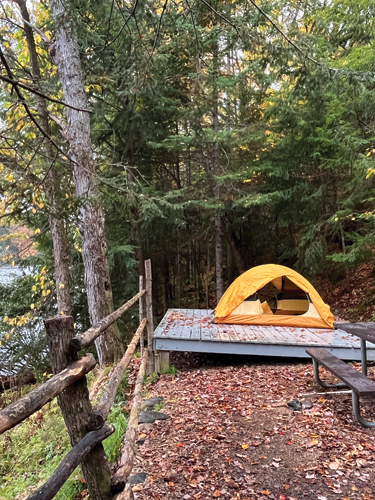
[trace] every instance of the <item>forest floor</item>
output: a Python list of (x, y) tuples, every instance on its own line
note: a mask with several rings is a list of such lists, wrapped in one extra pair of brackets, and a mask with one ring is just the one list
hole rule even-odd
[[(168, 403), (162, 411), (170, 415), (171, 419), (139, 426), (140, 438), (145, 438), (144, 444), (139, 446), (133, 473), (147, 472), (146, 482), (134, 487), (135, 498), (144, 500), (181, 499), (186, 500), (219, 498), (236, 500), (275, 499), (279, 500), (374, 499), (375, 485), (375, 435), (373, 430), (363, 428), (352, 419), (351, 394), (304, 395), (323, 391), (313, 381), (312, 364), (292, 362), (277, 363), (254, 360), (243, 366), (219, 367), (181, 371), (177, 376), (163, 376), (150, 388), (152, 396), (163, 396)], [(288, 408), (287, 402), (296, 399), (311, 399), (313, 406), (310, 410), (294, 411)], [(364, 413), (369, 418), (374, 415), (375, 405), (365, 404)], [(370, 368), (369, 376), (375, 379), (375, 368)]]
[[(147, 472), (146, 482), (133, 488), (137, 500), (181, 499), (186, 500), (219, 498), (235, 500), (303, 500), (350, 499), (373, 500), (375, 492), (375, 435), (373, 430), (363, 428), (353, 419), (350, 393), (328, 394), (314, 382), (311, 362), (305, 361), (258, 358), (188, 354), (172, 354), (172, 362), (180, 371), (176, 377), (164, 376), (150, 388), (150, 396), (163, 396), (167, 402), (164, 412), (170, 415), (170, 419), (140, 426), (140, 438), (145, 438), (144, 444), (138, 448), (136, 463), (133, 473)], [(375, 314), (374, 291), (375, 293), (374, 264), (369, 262), (352, 271), (334, 285), (327, 279), (321, 279), (316, 285), (325, 301), (330, 304), (337, 318), (348, 321), (371, 321)], [(308, 398), (313, 404), (312, 409), (295, 412), (287, 406), (288, 400)], [(375, 404), (368, 403), (363, 405), (364, 414), (371, 420), (375, 414)], [(369, 377), (375, 380), (375, 367), (369, 369)], [(332, 376), (326, 371), (325, 378), (332, 381)]]

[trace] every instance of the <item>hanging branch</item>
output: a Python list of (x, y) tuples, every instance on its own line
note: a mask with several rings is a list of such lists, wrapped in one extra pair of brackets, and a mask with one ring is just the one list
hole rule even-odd
[(219, 17), (226, 23), (233, 27), (238, 35), (239, 37), (240, 35), (239, 31), (238, 29), (234, 23), (233, 23), (221, 14), (216, 10), (205, 0), (201, 0), (207, 7)]
[[(20, 90), (17, 82), (11, 84), (12, 85), (26, 112), (29, 117), (34, 124), (46, 139), (48, 139), (55, 148), (72, 163), (77, 163), (73, 159), (68, 156), (56, 143), (48, 133), (46, 133), (44, 129), (40, 126), (38, 122), (35, 118), (30, 109)], [(4, 66), (7, 72), (10, 79), (14, 81), (12, 72), (7, 62), (1, 47), (0, 48), (0, 59)]]
[[(287, 42), (289, 44), (308, 60), (321, 67), (327, 67), (314, 59), (308, 55), (288, 37), (274, 21), (256, 4), (254, 0), (248, 0), (259, 12), (263, 16), (267, 19), (270, 24), (276, 29)], [(327, 68), (334, 72), (338, 71), (334, 68)], [(206, 0), (201, 0), (204, 1)]]
[(17, 80), (7, 77), (4, 75), (0, 75), (0, 80), (12, 84), (13, 86), (17, 86), (24, 89), (49, 101), (52, 102), (63, 105), (63, 106), (68, 107), (74, 110), (83, 112), (92, 113), (92, 111), (79, 108), (73, 106), (66, 103), (65, 102), (46, 95), (32, 87)]
[(155, 50), (160, 33), (162, 21), (165, 11), (167, 6), (168, 0), (165, 0), (165, 2), (163, 6), (158, 25), (157, 31), (154, 42), (150, 57), (151, 59)]
[[(103, 47), (102, 51), (103, 51), (110, 46), (116, 41), (123, 31), (132, 17), (135, 15), (135, 12), (137, 8), (138, 2), (140, 0), (136, 0), (134, 6), (124, 23), (120, 30), (117, 34), (108, 44)], [(123, 17), (124, 17), (120, 7), (119, 8), (120, 12)]]

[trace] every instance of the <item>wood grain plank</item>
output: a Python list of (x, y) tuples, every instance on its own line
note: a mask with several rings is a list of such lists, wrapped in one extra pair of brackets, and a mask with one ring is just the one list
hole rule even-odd
[(203, 314), (200, 319), (201, 341), (220, 341), (220, 335), (218, 329), (219, 325), (212, 322), (213, 318), (210, 314), (207, 314), (207, 310), (203, 310), (205, 314)]
[(165, 330), (168, 325), (168, 319), (169, 315), (176, 309), (168, 309), (158, 326), (156, 328), (154, 332), (154, 337), (163, 336), (165, 336)]
[[(257, 325), (258, 331), (259, 336), (261, 337), (263, 342), (265, 342), (269, 344), (280, 342), (280, 337), (279, 332), (276, 331), (273, 326), (265, 325)], [(284, 340), (284, 338), (281, 339)]]
[(200, 339), (200, 330), (199, 319), (201, 315), (201, 310), (194, 310), (193, 322), (192, 327), (190, 333), (190, 337), (193, 341), (193, 339), (197, 340)]
[(217, 324), (216, 326), (220, 337), (220, 341), (223, 342), (231, 342), (232, 340), (230, 333), (230, 329), (228, 324)]
[(233, 324), (232, 327), (234, 331), (235, 331), (238, 337), (239, 341), (244, 342), (248, 342), (249, 340), (249, 338), (247, 334), (244, 330), (243, 326), (238, 324)]

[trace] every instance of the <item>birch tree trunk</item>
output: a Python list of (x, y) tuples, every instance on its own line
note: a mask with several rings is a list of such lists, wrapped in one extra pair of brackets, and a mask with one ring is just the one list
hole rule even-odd
[[(85, 271), (85, 282), (90, 318), (92, 324), (113, 312), (113, 302), (107, 255), (107, 246), (104, 225), (104, 214), (98, 198), (98, 190), (95, 183), (95, 166), (90, 135), (90, 118), (89, 113), (66, 108), (67, 120), (67, 137), (70, 147), (69, 153), (72, 163), (73, 174), (77, 195), (80, 199), (81, 204), (80, 213), (80, 230), (82, 241), (82, 254)], [(55, 42), (51, 49), (51, 54), (57, 66), (64, 94), (65, 102), (77, 108), (88, 109), (81, 66), (77, 33), (73, 20), (74, 16), (70, 9), (69, 0), (51, 0), (50, 4), (55, 27)], [(107, 332), (95, 341), (100, 364), (117, 362), (121, 357), (122, 352), (117, 333), (117, 325), (112, 325)]]
[[(70, 279), (69, 268), (69, 256), (65, 225), (61, 217), (59, 207), (59, 191), (57, 171), (54, 165), (55, 159), (55, 154), (53, 146), (49, 140), (45, 139), (44, 144), (45, 150), (49, 163), (47, 166), (48, 171), (45, 184), (45, 192), (49, 208), (49, 223), (53, 245), (56, 291), (58, 311), (67, 315), (71, 315)], [(41, 78), (40, 68), (36, 48), (33, 31), (27, 23), (24, 23), (24, 30), (27, 42), (30, 58), (32, 74), (37, 86)], [(46, 102), (43, 97), (37, 97), (38, 111), (40, 119), (40, 124), (44, 132), (50, 136), (50, 126), (48, 112)], [(16, 0), (20, 8), (23, 19), (29, 23), (30, 21), (29, 13), (26, 4), (26, 0)]]

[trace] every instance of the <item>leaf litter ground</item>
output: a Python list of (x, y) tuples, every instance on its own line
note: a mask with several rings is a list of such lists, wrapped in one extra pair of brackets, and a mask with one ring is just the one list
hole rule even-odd
[[(356, 499), (373, 500), (375, 488), (375, 434), (373, 430), (363, 428), (352, 418), (351, 394), (306, 396), (313, 402), (313, 409), (294, 412), (287, 407), (287, 402), (293, 399), (303, 399), (303, 394), (325, 391), (313, 382), (312, 366), (307, 362), (266, 363), (264, 358), (251, 358), (251, 364), (227, 367), (213, 367), (182, 370), (176, 377), (163, 375), (150, 389), (151, 396), (163, 396), (168, 403), (162, 411), (170, 415), (172, 419), (139, 426), (140, 439), (145, 438), (144, 444), (139, 446), (133, 473), (147, 472), (146, 483), (134, 487), (135, 498), (142, 500), (182, 499), (186, 500), (219, 498), (237, 500), (277, 499), (282, 500), (305, 499)], [(364, 415), (369, 419), (375, 415), (375, 404), (363, 404)], [(369, 368), (369, 376), (375, 379), (375, 369)], [(180, 353), (179, 366), (184, 366), (184, 356)], [(325, 379), (334, 380), (328, 372), (324, 372)], [(203, 360), (195, 355), (196, 364)], [(192, 365), (192, 360), (188, 359), (185, 365)]]

